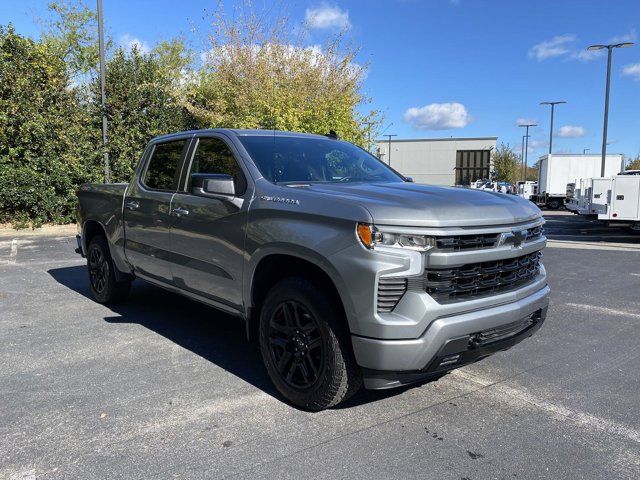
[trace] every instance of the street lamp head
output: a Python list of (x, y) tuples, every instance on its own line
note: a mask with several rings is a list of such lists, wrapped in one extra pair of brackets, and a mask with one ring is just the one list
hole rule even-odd
[(551, 105), (564, 104), (568, 102), (564, 101), (546, 101), (544, 102), (540, 102), (540, 105)]
[(632, 46), (635, 44), (632, 42), (623, 42), (623, 43), (604, 45), (598, 44), (589, 46), (587, 49), (589, 51), (594, 51), (603, 49), (622, 48), (627, 48)]

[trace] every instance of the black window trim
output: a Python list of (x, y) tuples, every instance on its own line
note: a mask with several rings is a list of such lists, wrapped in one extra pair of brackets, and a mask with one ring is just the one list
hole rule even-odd
[(224, 136), (220, 134), (206, 134), (202, 135), (194, 135), (184, 161), (184, 167), (179, 181), (177, 193), (184, 195), (194, 195), (186, 189), (187, 187), (194, 158), (196, 151), (201, 140), (208, 139), (217, 139), (223, 142), (227, 147), (231, 153), (239, 168), (244, 180), (245, 188), (244, 192), (240, 193), (236, 193), (235, 197), (243, 197), (249, 190), (249, 184), (248, 180), (249, 176), (245, 170), (245, 167), (240, 159), (240, 155), (236, 151), (235, 146)]
[[(144, 167), (138, 176), (138, 186), (144, 191), (164, 193), (174, 193), (179, 190), (180, 182), (182, 175), (185, 162), (185, 158), (191, 146), (193, 135), (190, 136), (178, 137), (166, 139), (152, 143), (144, 163)], [(176, 168), (177, 178), (174, 174), (174, 183), (177, 188), (167, 189), (158, 189), (147, 186), (144, 182), (145, 177), (156, 149), (158, 145), (163, 145), (168, 143), (172, 143), (184, 140), (185, 144)]]

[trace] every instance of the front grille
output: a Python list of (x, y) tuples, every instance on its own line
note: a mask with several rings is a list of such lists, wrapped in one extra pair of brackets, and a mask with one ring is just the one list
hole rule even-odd
[[(466, 250), (474, 250), (492, 248), (497, 246), (501, 233), (491, 233), (489, 234), (463, 235), (451, 236), (440, 236), (436, 237), (436, 248), (438, 251), (451, 252)], [(542, 237), (543, 233), (543, 228), (541, 225), (523, 230), (526, 235), (526, 242), (534, 241)]]
[(396, 306), (407, 289), (407, 278), (389, 277), (388, 278), (382, 277), (378, 280), (377, 303), (377, 308), (378, 312), (383, 313), (391, 312)]
[(494, 234), (464, 235), (445, 237), (436, 237), (436, 248), (440, 251), (454, 251), (489, 248), (494, 247), (500, 235), (498, 232)]
[(524, 286), (532, 281), (537, 275), (539, 271), (539, 261), (542, 255), (540, 251), (510, 259), (468, 264), (453, 268), (427, 269), (422, 277), (408, 280), (411, 288), (419, 288), (425, 291), (440, 303), (447, 303), (467, 300), (474, 297), (500, 293)]

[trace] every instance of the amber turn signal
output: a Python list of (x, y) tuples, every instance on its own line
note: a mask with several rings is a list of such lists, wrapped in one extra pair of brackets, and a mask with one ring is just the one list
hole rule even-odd
[(374, 243), (373, 242), (373, 233), (371, 225), (363, 223), (357, 223), (357, 233), (358, 237), (363, 244), (368, 248), (373, 248)]

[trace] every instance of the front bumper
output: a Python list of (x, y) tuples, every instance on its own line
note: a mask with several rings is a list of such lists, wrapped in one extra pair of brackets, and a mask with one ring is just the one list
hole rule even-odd
[[(437, 318), (430, 324), (419, 338), (409, 339), (381, 339), (352, 335), (352, 342), (357, 362), (365, 370), (365, 387), (370, 388), (389, 388), (429, 377), (478, 360), (492, 353), (511, 347), (534, 333), (544, 322), (548, 306), (549, 287), (545, 286), (539, 290), (515, 302), (478, 310)], [(532, 320), (528, 326), (524, 324), (522, 329), (514, 331), (494, 342), (474, 343), (474, 338), (487, 332), (505, 329), (527, 319)]]

